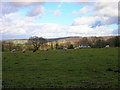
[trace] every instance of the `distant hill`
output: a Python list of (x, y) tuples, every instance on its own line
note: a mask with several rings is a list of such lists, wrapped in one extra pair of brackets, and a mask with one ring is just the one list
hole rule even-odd
[(105, 40), (105, 41), (111, 38), (117, 37), (115, 36), (106, 36), (102, 37), (72, 37), (60, 39), (57, 41), (62, 43), (63, 42), (69, 42), (73, 43), (82, 41), (83, 38), (87, 38), (88, 41), (90, 41), (94, 39), (97, 40), (98, 39)]
[[(59, 43), (72, 42), (70, 43), (79, 42), (85, 37), (79, 37), (75, 36), (73, 37), (67, 37), (59, 38), (47, 39), (47, 42), (56, 42), (57, 41)], [(15, 44), (23, 44), (27, 43), (27, 40), (29, 39), (12, 39), (8, 40), (1, 40), (7, 42), (11, 42)], [(106, 41), (107, 40), (111, 38), (117, 37), (115, 36), (104, 36), (102, 37), (86, 37), (88, 40), (89, 41), (93, 39), (101, 39)]]

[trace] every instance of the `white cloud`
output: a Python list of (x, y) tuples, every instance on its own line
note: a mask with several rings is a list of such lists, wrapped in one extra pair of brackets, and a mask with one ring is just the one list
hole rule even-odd
[(102, 15), (107, 16), (114, 17), (118, 16), (118, 0), (110, 0), (112, 1), (109, 0), (109, 2), (105, 2), (105, 0), (98, 0), (95, 2), (83, 2), (85, 3), (81, 2), (76, 3), (80, 5), (81, 5), (85, 4), (86, 6), (80, 10), (84, 11), (89, 10), (93, 11), (94, 16), (95, 15), (97, 15), (101, 16)]
[(75, 10), (71, 13), (77, 15), (83, 14), (85, 14), (89, 11), (88, 7), (85, 7), (81, 8), (78, 12)]
[[(118, 22), (118, 0), (111, 0), (108, 2), (104, 0), (98, 0), (95, 2), (88, 2), (90, 3), (84, 2), (86, 3), (78, 2), (77, 4), (81, 5), (85, 4), (83, 5), (87, 5), (83, 8), (79, 10), (81, 11), (74, 11), (71, 13), (78, 15), (82, 14), (87, 13), (90, 11), (91, 11), (91, 14), (88, 14), (93, 17), (98, 16), (103, 18), (100, 19), (105, 19), (103, 21), (101, 20), (102, 23), (107, 24), (117, 24)], [(106, 17), (107, 20), (105, 20)]]
[(80, 14), (86, 14), (88, 10), (88, 8), (86, 7), (82, 7), (84, 8), (80, 9)]
[[(9, 14), (9, 13), (14, 13), (17, 12), (20, 8), (26, 8), (26, 7), (32, 6), (33, 8), (35, 8), (34, 10), (36, 11), (33, 11), (33, 9), (29, 11), (30, 15), (33, 15), (36, 14), (40, 12), (38, 10), (42, 11), (43, 10), (42, 8), (44, 7), (41, 7), (40, 5), (44, 4), (43, 2), (2, 2), (1, 5), (2, 8), (0, 9), (0, 12), (2, 12), (2, 15)], [(38, 8), (40, 8), (39, 10)], [(36, 8), (37, 10), (35, 10)], [(41, 8), (42, 10), (40, 10)], [(37, 8), (37, 7), (39, 7)], [(41, 12), (42, 13), (42, 12)], [(29, 15), (29, 14), (28, 15)]]
[(1, 7), (0, 9), (0, 13), (3, 15), (11, 13), (18, 11), (18, 8), (14, 8), (13, 6), (9, 6), (8, 3), (0, 3)]
[(12, 6), (16, 7), (20, 7), (31, 6), (45, 4), (42, 2), (9, 2)]
[(108, 27), (104, 26), (97, 26), (94, 28), (93, 28), (85, 23), (88, 23), (88, 22), (83, 23), (85, 24), (80, 25), (68, 26), (62, 26), (58, 24), (52, 23), (40, 23), (38, 24), (34, 23), (35, 19), (34, 17), (26, 17), (28, 18), (23, 17), (19, 17), (19, 15), (15, 13), (11, 14), (9, 14), (5, 16), (1, 19), (0, 20), (3, 23), (0, 26), (0, 30), (1, 30), (0, 34), (5, 35), (3, 36), (15, 35), (13, 36), (17, 35), (26, 36), (36, 36), (34, 35), (40, 36), (46, 38), (55, 38), (59, 37), (74, 36), (103, 36), (112, 35), (112, 34), (114, 30), (114, 28), (109, 28), (109, 25)]
[(22, 35), (20, 36), (24, 35), (31, 36), (35, 35), (49, 38), (52, 37), (58, 37), (59, 34), (59, 36), (62, 35), (60, 36), (66, 35), (66, 34), (63, 28), (65, 28), (57, 24), (51, 23), (44, 23), (36, 24), (34, 23), (35, 19), (34, 17), (19, 17), (19, 14), (15, 13), (11, 13), (13, 14), (9, 14), (2, 17), (2, 19), (0, 19), (0, 23), (1, 21), (2, 23), (0, 26), (0, 32), (1, 30), (0, 34), (5, 35), (3, 36), (15, 35), (13, 36)]
[[(84, 14), (88, 12), (88, 10), (94, 10), (93, 14), (92, 16), (86, 16), (75, 18), (73, 23), (72, 26), (62, 26), (57, 24), (51, 23), (42, 23), (36, 24), (34, 23), (37, 18), (38, 17), (32, 17), (33, 16), (39, 16), (41, 17), (44, 13), (44, 9), (42, 6), (38, 6), (38, 5), (33, 7), (33, 9), (28, 12), (27, 15), (31, 17), (21, 17), (19, 15), (16, 11), (13, 10), (14, 13), (9, 13), (9, 12), (2, 17), (2, 20), (0, 17), (0, 22), (2, 22), (2, 24), (0, 24), (0, 34), (7, 35), (5, 36), (14, 35), (22, 35), (35, 36), (33, 35), (41, 36), (47, 38), (65, 37), (68, 36), (105, 36), (112, 35), (115, 30), (113, 29), (115, 28), (109, 28), (110, 23), (111, 24), (115, 24), (117, 21), (117, 10), (116, 12), (117, 7), (115, 5), (111, 4), (95, 3), (93, 7), (95, 6), (95, 8), (94, 8), (84, 7), (77, 12), (78, 11), (73, 11), (74, 14)], [(59, 10), (54, 11), (50, 10), (48, 11), (54, 14), (52, 15), (58, 16), (62, 14), (63, 13)], [(26, 6), (33, 5), (34, 4), (29, 3), (30, 4), (23, 4), (25, 5), (19, 3), (19, 5), (16, 4), (14, 6), (16, 5), (16, 7), (21, 7)], [(92, 28), (92, 26), (96, 24), (97, 23), (96, 27)], [(100, 24), (104, 24), (101, 26), (97, 25), (100, 23)], [(107, 27), (105, 26), (104, 26), (106, 23)]]
[(118, 0), (110, 0), (112, 1), (109, 0), (109, 2), (105, 2), (105, 0), (98, 0), (95, 2), (79, 2), (76, 4), (81, 5), (85, 5), (85, 7), (84, 7), (77, 12), (77, 15), (82, 14), (83, 12), (83, 14), (90, 10), (91, 11), (93, 12), (93, 15), (102, 16), (117, 17), (118, 15)]
[(73, 34), (77, 34), (81, 36), (107, 36), (112, 35), (112, 33), (114, 30), (115, 29), (103, 26), (98, 26), (94, 28), (89, 27), (91, 26), (85, 25), (81, 25), (77, 26), (70, 26), (68, 32)]
[(65, 37), (67, 33), (67, 30), (65, 30), (65, 27), (63, 27), (60, 25), (53, 23), (41, 23), (35, 26), (36, 28), (37, 26), (36, 30), (35, 28), (33, 32), (30, 32), (30, 34), (34, 36), (34, 35), (39, 36), (41, 36), (47, 38), (52, 38), (63, 37), (61, 36)]
[(79, 17), (74, 19), (74, 21), (72, 25), (86, 25), (91, 24), (91, 25), (96, 23), (96, 21), (100, 20), (100, 17), (96, 16), (94, 17), (90, 16), (92, 17), (88, 17), (82, 16), (84, 17)]
[(33, 8), (32, 9), (32, 10), (27, 13), (27, 16), (39, 16), (39, 17), (43, 16), (44, 12), (44, 8), (41, 6), (37, 6)]
[(75, 18), (72, 24), (73, 25), (86, 25), (97, 26), (106, 25), (117, 24), (118, 20), (118, 18), (116, 17), (100, 16), (88, 16), (90, 17), (86, 16), (82, 16), (82, 17)]
[(62, 14), (63, 13), (59, 10), (55, 10), (53, 14), (54, 16), (58, 16)]
[(27, 27), (30, 23), (31, 21), (33, 23), (35, 19), (30, 17), (25, 18), (25, 17), (20, 18), (18, 14), (16, 13), (10, 13), (12, 14), (8, 14), (2, 17), (1, 21), (2, 23), (0, 26), (1, 33), (4, 35), (24, 35), (28, 33), (26, 32), (28, 29), (28, 27)]
[(105, 24), (117, 24), (118, 22), (118, 3), (116, 2), (111, 2), (113, 3), (109, 2), (111, 3), (105, 2), (99, 2), (95, 3), (93, 11), (93, 15), (103, 16), (104, 17), (108, 19), (105, 21)]
[(96, 4), (95, 2), (94, 14), (97, 15), (101, 15), (113, 17), (117, 17), (118, 15), (118, 3), (112, 2), (112, 3), (98, 2)]

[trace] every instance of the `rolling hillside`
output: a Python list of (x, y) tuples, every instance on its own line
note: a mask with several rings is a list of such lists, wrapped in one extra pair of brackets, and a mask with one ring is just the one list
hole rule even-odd
[[(84, 37), (62, 37), (64, 38), (59, 38), (47, 39), (48, 42), (56, 42), (57, 41), (59, 43), (72, 42), (70, 43), (80, 42)], [(7, 42), (11, 42), (15, 44), (23, 44), (27, 43), (27, 39), (12, 39), (8, 40), (1, 40)], [(106, 36), (102, 37), (86, 37), (88, 40), (89, 41), (93, 40), (94, 39), (101, 39), (106, 41), (107, 40), (111, 38), (114, 38), (116, 36)]]

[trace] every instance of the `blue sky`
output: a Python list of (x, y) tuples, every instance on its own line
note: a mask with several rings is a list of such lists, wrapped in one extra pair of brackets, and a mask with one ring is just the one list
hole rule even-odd
[[(71, 13), (71, 12), (75, 10), (78, 11), (82, 8), (86, 6), (84, 5), (77, 5), (74, 3), (68, 3), (54, 2), (55, 3), (50, 2), (49, 3), (45, 3), (44, 5), (45, 9), (46, 12), (45, 12), (43, 17), (41, 19), (41, 17), (37, 19), (35, 23), (54, 23), (62, 25), (71, 25), (74, 19), (75, 18), (79, 16), (80, 17), (83, 15), (75, 15)], [(22, 8), (18, 11), (23, 14), (21, 16), (27, 17), (26, 16), (26, 14), (29, 10), (30, 12), (31, 7), (27, 7), (29, 8), (23, 7), (25, 8)], [(58, 16), (54, 16), (53, 13), (52, 13), (47, 10), (53, 10), (51, 11), (60, 10), (62, 12), (60, 16), (59, 15), (59, 19)], [(62, 5), (62, 7), (58, 8), (58, 7), (61, 3)]]
[(118, 3), (105, 3), (101, 2), (95, 3), (87, 3), (73, 2), (75, 3), (69, 2), (47, 2), (43, 3), (39, 2), (38, 3), (28, 2), (17, 2), (19, 3), (9, 2), (10, 3), (5, 2), (7, 3), (2, 3), (2, 16), (0, 19), (0, 20), (2, 23), (0, 30), (1, 28), (2, 39), (17, 39), (28, 38), (31, 36), (41, 36), (45, 38), (54, 38), (72, 36), (104, 36), (117, 35), (118, 25), (117, 26), (118, 20), (118, 13), (116, 5)]

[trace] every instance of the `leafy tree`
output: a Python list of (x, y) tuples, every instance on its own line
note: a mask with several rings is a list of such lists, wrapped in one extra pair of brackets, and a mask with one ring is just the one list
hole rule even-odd
[(0, 51), (4, 52), (4, 45), (1, 41), (0, 44)]
[(74, 49), (72, 44), (67, 48), (70, 49)]
[(116, 36), (114, 39), (114, 45), (115, 47), (119, 47), (119, 42), (120, 44), (119, 37)]
[(63, 49), (64, 48), (63, 44), (60, 44), (58, 47), (58, 49)]
[(87, 38), (85, 37), (79, 42), (83, 45), (88, 45), (88, 43), (89, 43)]
[[(2, 52), (4, 52), (4, 47), (5, 41), (0, 42), (2, 43)], [(1, 45), (0, 44), (0, 46), (1, 46)]]
[(9, 43), (9, 51), (11, 51), (13, 47), (13, 43), (9, 41), (8, 45)]
[(81, 44), (78, 42), (76, 42), (74, 43), (75, 47), (77, 47)]
[(91, 40), (88, 41), (88, 45), (93, 48), (97, 47), (96, 46), (96, 41), (99, 39), (96, 37), (91, 37)]
[(59, 47), (57, 40), (56, 42), (56, 49), (58, 49), (58, 45)]
[(39, 48), (40, 46), (46, 42), (46, 39), (45, 39), (41, 37), (33, 36), (34, 37), (30, 37), (29, 40), (32, 44), (34, 47), (34, 51), (32, 52), (36, 52)]
[(99, 38), (96, 42), (96, 43), (95, 47), (100, 48), (106, 47), (105, 46), (105, 41), (100, 39)]
[(114, 42), (114, 38), (111, 38), (106, 41), (106, 45), (110, 45), (108, 46), (113, 47), (115, 46)]
[(65, 46), (69, 48), (71, 44), (71, 42), (69, 41), (65, 43)]
[(53, 42), (51, 42), (51, 48), (53, 51)]

